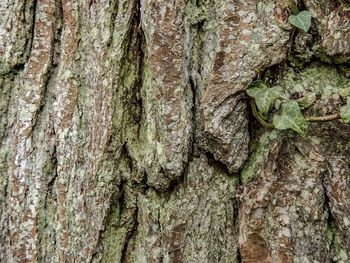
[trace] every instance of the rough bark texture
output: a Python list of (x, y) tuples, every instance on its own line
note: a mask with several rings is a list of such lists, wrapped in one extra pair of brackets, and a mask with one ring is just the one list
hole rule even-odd
[[(318, 92), (317, 101), (304, 114), (332, 114), (345, 102), (336, 92), (339, 85), (350, 85), (350, 1), (341, 0), (157, 0), (1, 0), (0, 8), (0, 262), (143, 262), (350, 262), (350, 148), (349, 143), (350, 127), (337, 121), (313, 124), (307, 136), (303, 138), (292, 132), (271, 131), (260, 126), (251, 114), (245, 91), (250, 83), (269, 70), (273, 76), (270, 81), (299, 96), (310, 90)], [(308, 9), (313, 15), (312, 29), (307, 33), (293, 29), (287, 20), (294, 8)]]

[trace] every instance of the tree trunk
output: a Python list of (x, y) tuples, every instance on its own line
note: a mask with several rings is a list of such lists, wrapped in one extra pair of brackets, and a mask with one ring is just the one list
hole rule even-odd
[[(345, 100), (335, 92), (341, 84), (350, 86), (350, 0), (173, 0), (1, 0), (0, 8), (0, 262), (7, 262), (245, 262), (350, 262), (350, 147), (349, 142), (350, 126), (337, 121), (310, 123), (307, 135), (303, 137), (294, 132), (265, 128), (254, 117), (245, 91), (254, 80), (263, 78), (272, 85), (280, 85), (294, 97), (313, 89), (316, 93), (315, 103), (302, 112), (307, 115), (327, 115), (338, 112)], [(291, 26), (287, 18), (296, 10), (310, 10), (313, 20), (308, 34)]]

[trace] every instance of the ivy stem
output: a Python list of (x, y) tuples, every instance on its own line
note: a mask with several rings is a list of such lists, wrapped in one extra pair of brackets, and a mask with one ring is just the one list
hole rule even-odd
[[(257, 109), (255, 101), (252, 97), (250, 100), (250, 103), (253, 115), (262, 126), (266, 128), (273, 129), (275, 128), (273, 124), (269, 122), (266, 121), (262, 116)], [(305, 116), (305, 120), (308, 122), (325, 122), (340, 119), (340, 114), (338, 113), (334, 114), (321, 116)]]
[(250, 99), (251, 110), (252, 108), (252, 113), (257, 120), (262, 126), (266, 128), (273, 129), (275, 128), (273, 124), (266, 121), (261, 115), (258, 111), (256, 105), (256, 104), (253, 98)]

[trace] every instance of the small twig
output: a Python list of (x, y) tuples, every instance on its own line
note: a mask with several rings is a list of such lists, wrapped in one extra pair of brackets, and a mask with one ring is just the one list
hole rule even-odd
[(309, 122), (323, 122), (335, 120), (340, 119), (340, 114), (336, 113), (338, 114), (327, 115), (323, 116), (305, 116), (305, 120)]

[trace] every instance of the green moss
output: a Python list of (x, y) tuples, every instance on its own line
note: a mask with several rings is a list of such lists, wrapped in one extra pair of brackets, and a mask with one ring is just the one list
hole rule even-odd
[(301, 71), (301, 72), (291, 69), (286, 70), (278, 80), (274, 84), (282, 87), (289, 98), (295, 100), (302, 100), (310, 94), (313, 96), (312, 103), (307, 105), (304, 109), (303, 114), (307, 116), (319, 116), (339, 113), (340, 107), (345, 103), (341, 95), (347, 90), (350, 85), (350, 80), (338, 72), (336, 68), (330, 65), (319, 63), (313, 63), (313, 64)]
[(318, 137), (314, 136), (311, 136), (309, 137), (312, 145), (318, 145), (322, 142), (321, 141)]
[(121, 252), (124, 245), (125, 241), (126, 234), (128, 230), (127, 228), (120, 225), (120, 207), (118, 203), (111, 206), (110, 214), (108, 216), (106, 228), (104, 234), (104, 238), (103, 242), (104, 248), (103, 253), (102, 262), (107, 262), (120, 261), (121, 257)]
[(349, 258), (349, 255), (347, 254), (347, 250), (343, 247), (341, 239), (339, 235), (338, 229), (333, 226), (335, 225), (331, 225), (326, 229), (325, 236), (326, 239), (329, 244), (333, 256), (332, 260), (335, 262), (343, 263), (348, 262)]
[(263, 165), (266, 161), (271, 148), (274, 144), (281, 136), (282, 131), (276, 130), (272, 130), (263, 134), (260, 138), (258, 143), (253, 151), (250, 155), (249, 159), (244, 166), (240, 175), (241, 181), (244, 185), (255, 179)]
[(208, 20), (208, 11), (206, 6), (204, 5), (197, 6), (197, 5), (191, 2), (187, 5), (186, 10), (186, 16), (188, 17), (189, 21), (190, 24), (194, 25), (202, 22)]
[(337, 69), (331, 66), (327, 65), (317, 65), (315, 64), (298, 73), (292, 70), (287, 71), (282, 78), (277, 84), (284, 87), (287, 92), (291, 94), (295, 92), (299, 93), (306, 91), (311, 91), (325, 98), (337, 94), (340, 89), (344, 89), (350, 85), (350, 80), (343, 76), (338, 73)]
[(331, 244), (334, 238), (333, 229), (331, 226), (328, 226), (325, 232), (325, 237), (328, 243)]
[(6, 178), (5, 174), (8, 168), (7, 165), (7, 153), (5, 149), (3, 148), (1, 148), (0, 151), (0, 196), (5, 196), (5, 188), (6, 182), (5, 178)]

